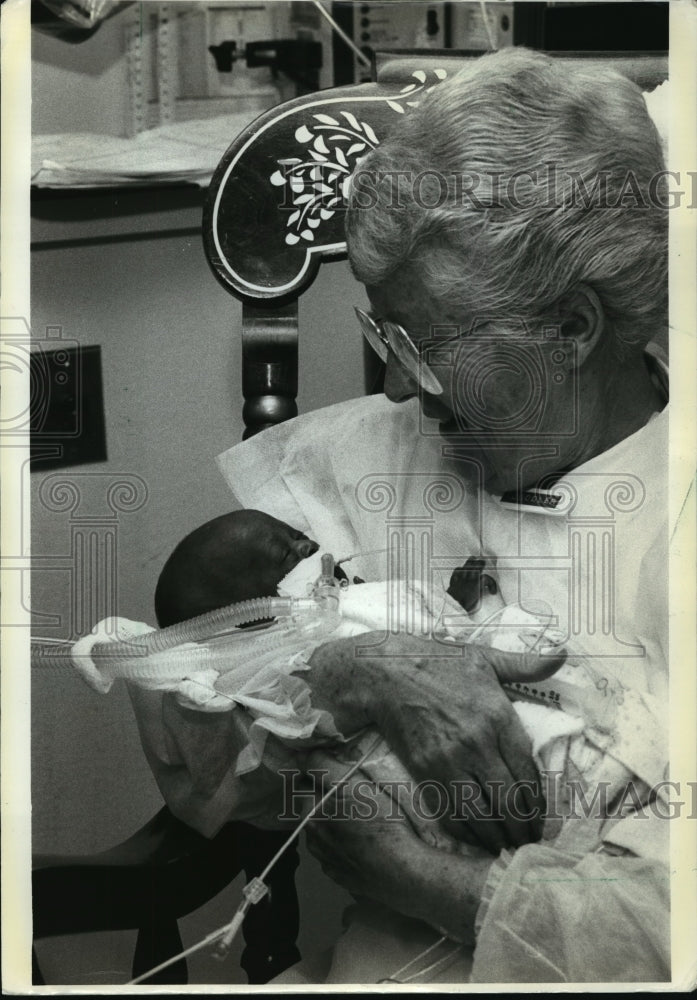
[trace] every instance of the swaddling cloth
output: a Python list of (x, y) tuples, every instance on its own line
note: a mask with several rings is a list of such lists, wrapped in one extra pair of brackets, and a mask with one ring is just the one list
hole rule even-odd
[[(534, 645), (534, 639), (552, 632), (545, 628), (545, 621), (516, 605), (504, 606), (485, 627), (473, 628), (462, 609), (447, 594), (437, 597), (428, 587), (404, 581), (391, 581), (349, 586), (342, 595), (342, 621), (337, 635), (356, 635), (366, 631), (392, 629), (430, 636), (436, 633), (442, 640), (472, 638), (485, 639), (485, 644), (512, 651), (524, 651)], [(585, 723), (581, 717), (561, 710), (557, 701), (549, 705), (516, 700), (513, 706), (531, 742), (533, 758), (539, 771), (580, 777), (597, 764), (602, 754), (583, 737)], [(364, 778), (392, 795), (418, 835), (428, 844), (454, 853), (464, 848), (425, 812), (418, 785), (386, 742), (382, 741), (361, 767)], [(296, 597), (304, 596), (316, 572), (310, 559), (301, 564), (283, 581), (280, 589)], [(571, 667), (564, 667), (567, 690), (584, 689), (586, 675)], [(351, 744), (351, 760), (362, 756), (376, 737), (370, 730)], [(546, 832), (553, 836), (554, 830), (549, 823)], [(336, 753), (343, 758), (343, 751), (337, 747)]]
[[(236, 760), (235, 773), (242, 774), (254, 769), (263, 761), (272, 768), (293, 764), (292, 756), (284, 761), (279, 755), (278, 741), (292, 751), (340, 744), (344, 739), (334, 726), (331, 716), (312, 707), (310, 689), (300, 675), (309, 669), (308, 662), (314, 647), (309, 645), (302, 653), (287, 657), (282, 663), (278, 658), (240, 685), (236, 674), (220, 674), (214, 685), (217, 698), (231, 708), (234, 703), (245, 707), (254, 717), (248, 744)], [(377, 630), (401, 627), (408, 621), (417, 627), (417, 634), (430, 635), (436, 619), (424, 590), (416, 585), (399, 580), (388, 583), (378, 582), (349, 587), (341, 592), (341, 619), (331, 638), (343, 638)], [(306, 596), (306, 589), (317, 576), (313, 558), (306, 560), (281, 583), (279, 590), (292, 596)], [(277, 738), (270, 752), (273, 759), (266, 753), (266, 738), (270, 734)]]
[[(237, 662), (233, 669), (216, 671), (202, 671), (196, 657), (201, 648), (192, 643), (190, 666), (185, 677), (167, 676), (144, 685), (174, 692), (182, 705), (202, 711), (229, 711), (241, 705), (252, 718), (247, 744), (234, 762), (234, 773), (240, 775), (256, 769), (262, 761), (269, 767), (296, 766), (295, 751), (323, 746), (339, 748), (344, 738), (335, 727), (331, 715), (312, 706), (310, 689), (301, 676), (316, 645), (329, 637), (325, 634), (299, 650), (293, 642), (267, 645), (261, 631), (259, 651), (255, 647), (249, 663)], [(350, 586), (340, 592), (341, 613), (330, 638), (350, 637), (375, 630), (405, 633), (427, 637), (440, 633), (447, 640), (449, 626), (455, 638), (462, 638), (462, 609), (450, 627), (444, 612), (450, 599), (441, 594), (437, 601), (426, 586), (398, 579)], [(569, 738), (580, 735), (584, 725), (580, 719), (541, 705), (518, 704), (516, 710), (532, 740), (537, 767), (552, 766), (550, 753), (555, 756), (554, 764), (563, 771)], [(509, 649), (526, 649), (521, 641), (525, 634), (540, 634), (545, 625), (519, 607), (501, 607), (497, 626), (487, 633), (487, 643)], [(365, 766), (366, 774), (384, 781), (410, 782), (399, 761), (384, 744)], [(309, 558), (281, 583), (280, 592), (291, 597), (305, 597), (318, 576), (317, 560)], [(413, 815), (414, 825), (429, 839), (420, 817)], [(435, 824), (426, 824), (434, 837)], [(269, 733), (277, 739), (268, 745)], [(180, 655), (186, 652), (184, 647), (178, 647)]]
[[(390, 581), (351, 586), (342, 592), (342, 619), (335, 636), (356, 635), (374, 630), (408, 631), (426, 636), (443, 631), (444, 598), (437, 599), (428, 588), (404, 581)], [(531, 741), (533, 758), (539, 770), (581, 776), (603, 755), (584, 738), (584, 719), (547, 705), (516, 701), (513, 707)], [(419, 836), (432, 846), (452, 852), (462, 849), (461, 845), (442, 830), (441, 825), (424, 812), (419, 787), (384, 740), (363, 764), (361, 770), (364, 778), (393, 796)], [(290, 724), (290, 714), (277, 701), (273, 726), (268, 715), (264, 715), (264, 703), (270, 693), (258, 691), (254, 701), (249, 701), (249, 692), (237, 692), (235, 698), (259, 714), (252, 729), (252, 740), (236, 763), (237, 774), (251, 768), (263, 758), (266, 766), (279, 766), (283, 761), (270, 758), (277, 750), (264, 754), (264, 743), (254, 731), (274, 732), (288, 748), (323, 746), (344, 760), (341, 741), (324, 736), (320, 728), (305, 732), (302, 738), (285, 739), (278, 728), (283, 710), (285, 726)], [(528, 646), (523, 637), (544, 632), (544, 622), (517, 606), (508, 606), (499, 617), (499, 627), (490, 629), (487, 644), (523, 652)], [(301, 565), (282, 584), (280, 589), (300, 597), (314, 577), (314, 567)], [(368, 731), (350, 745), (349, 762), (363, 755), (374, 741), (376, 732)], [(226, 680), (222, 676), (216, 686), (221, 690), (226, 689)], [(580, 676), (569, 667), (570, 678), (576, 683)], [(462, 629), (455, 626), (452, 631), (461, 636)]]

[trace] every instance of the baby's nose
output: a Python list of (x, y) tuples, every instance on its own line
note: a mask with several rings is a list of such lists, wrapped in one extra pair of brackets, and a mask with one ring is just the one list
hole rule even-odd
[(305, 559), (317, 552), (319, 548), (318, 542), (305, 538), (294, 541), (294, 546), (296, 553), (300, 559)]

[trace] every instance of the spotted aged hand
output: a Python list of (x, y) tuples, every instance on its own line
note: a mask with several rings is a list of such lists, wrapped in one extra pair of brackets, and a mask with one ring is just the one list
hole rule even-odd
[(322, 791), (336, 785), (336, 795), (326, 804), (321, 816), (308, 825), (307, 838), (309, 849), (320, 862), (326, 875), (356, 896), (364, 896), (409, 916), (446, 930), (450, 936), (463, 941), (472, 941), (474, 918), (492, 859), (482, 848), (468, 846), (462, 854), (450, 855), (427, 845), (417, 836), (408, 820), (388, 793), (382, 790), (360, 770), (347, 780), (343, 777), (348, 767), (317, 750), (310, 757), (309, 766), (322, 780)]
[(335, 787), (336, 791), (308, 827), (308, 845), (328, 876), (357, 896), (366, 896), (407, 912), (402, 908), (408, 904), (408, 881), (414, 858), (423, 844), (397, 809), (393, 800), (360, 770), (348, 780), (343, 779), (349, 766), (320, 751), (315, 751), (309, 756), (308, 769), (317, 779), (316, 791)]
[(370, 633), (325, 644), (310, 659), (313, 704), (333, 712), (338, 728), (347, 733), (374, 722), (414, 779), (431, 785), (423, 790), (435, 810), (441, 807), (437, 799), (447, 796), (449, 807), (442, 823), (457, 840), (474, 840), (495, 854), (506, 845), (517, 846), (540, 838), (544, 800), (528, 737), (500, 684), (505, 681), (541, 679), (552, 674), (565, 660), (563, 649), (550, 656), (509, 653), (474, 645), (452, 646), (412, 636)]

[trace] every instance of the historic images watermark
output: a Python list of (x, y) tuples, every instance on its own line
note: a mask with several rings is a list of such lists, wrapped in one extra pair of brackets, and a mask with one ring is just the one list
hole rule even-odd
[[(650, 209), (697, 208), (697, 171), (678, 171), (663, 169), (646, 178), (640, 178), (634, 170), (626, 170), (619, 178), (608, 170), (599, 170), (589, 177), (560, 163), (549, 161), (535, 169), (509, 173), (501, 171), (446, 172), (430, 168), (416, 172), (408, 169), (378, 170), (358, 167), (350, 177), (338, 172), (322, 178), (322, 189), (313, 196), (334, 209), (372, 210), (379, 203), (388, 210), (401, 210), (412, 204), (422, 209), (470, 209), (478, 211), (494, 208), (521, 210), (534, 206), (541, 209)], [(289, 183), (284, 186), (284, 199), (279, 206), (280, 211), (298, 211), (297, 190)], [(280, 163), (280, 172), (292, 177), (294, 163)]]
[[(398, 822), (411, 815), (421, 822), (464, 821), (470, 822), (512, 819), (524, 822), (540, 819), (561, 821), (597, 819), (618, 819), (630, 814), (640, 819), (652, 817), (667, 820), (684, 818), (697, 819), (697, 782), (661, 781), (651, 787), (638, 780), (631, 779), (619, 789), (606, 780), (590, 786), (582, 780), (566, 778), (559, 770), (541, 770), (539, 781), (519, 780), (505, 787), (502, 781), (453, 780), (446, 784), (436, 780), (375, 780), (369, 777), (336, 780), (326, 768), (311, 768), (305, 772), (289, 769), (281, 769), (284, 792), (284, 807), (280, 820), (299, 820), (332, 788), (337, 792), (327, 798), (315, 814), (315, 818), (347, 821), (368, 822), (378, 818)], [(540, 794), (546, 803), (544, 808), (539, 807)]]
[(512, 173), (496, 172), (447, 173), (431, 169), (418, 172), (404, 170), (378, 171), (367, 169), (355, 171), (348, 194), (351, 209), (370, 210), (382, 199), (385, 208), (396, 210), (415, 204), (421, 209), (468, 208), (481, 211), (491, 208), (522, 210), (530, 207), (554, 209), (607, 209), (656, 208), (669, 209), (683, 207), (683, 199), (689, 199), (687, 207), (697, 208), (697, 171), (678, 172), (663, 169), (642, 182), (634, 171), (626, 170), (619, 181), (609, 170), (597, 171), (590, 180), (580, 171), (574, 171), (553, 162), (548, 162), (538, 169)]
[[(508, 650), (521, 631), (529, 638), (539, 637), (537, 652), (544, 650), (550, 629), (554, 631), (554, 644), (564, 644), (576, 667), (576, 682), (591, 691), (597, 691), (604, 707), (619, 705), (624, 697), (623, 687), (603, 665), (604, 659), (615, 656), (644, 658), (646, 651), (631, 635), (619, 634), (615, 613), (619, 584), (616, 577), (617, 533), (631, 530), (632, 518), (646, 502), (646, 489), (641, 479), (630, 473), (589, 471), (576, 474), (573, 482), (557, 482), (547, 491), (528, 490), (516, 498), (519, 511), (541, 502), (548, 517), (561, 518), (555, 529), (567, 542), (544, 556), (529, 546), (481, 556), (481, 574), (506, 575), (508, 586), (506, 601), (529, 613), (526, 619), (514, 614), (508, 623), (498, 615), (479, 626), (483, 645), (495, 645), (496, 632), (504, 632)], [(438, 656), (471, 657), (469, 629), (476, 621), (454, 600), (444, 605), (440, 600), (438, 622), (434, 629), (430, 595), (445, 590), (455, 571), (471, 557), (481, 555), (480, 527), (486, 516), (481, 492), (469, 488), (465, 473), (378, 472), (363, 477), (356, 485), (356, 500), (366, 519), (375, 518), (375, 537), (384, 537), (381, 578), (388, 581), (384, 596), (384, 639), (371, 635), (356, 644), (356, 656), (393, 655), (402, 659), (423, 655), (421, 647), (390, 646), (389, 635), (409, 635), (438, 641)], [(568, 581), (565, 606), (535, 606), (528, 576), (541, 570)], [(454, 551), (440, 541), (443, 523), (455, 513), (468, 528), (462, 539), (463, 551)], [(554, 677), (535, 686), (534, 699), (547, 704), (558, 704)], [(525, 642), (518, 651), (532, 650), (532, 645)], [(582, 499), (586, 493), (592, 496), (592, 506)]]
[[(124, 517), (140, 511), (148, 501), (148, 487), (143, 478), (131, 472), (77, 471), (69, 468), (42, 473), (40, 465), (34, 474), (33, 492), (28, 461), (23, 461), (21, 472), (21, 501), (17, 505), (17, 530), (2, 557), (4, 571), (15, 576), (24, 614), (30, 610), (32, 627), (47, 637), (78, 638), (100, 620), (112, 621), (119, 611), (119, 549)], [(72, 372), (76, 405), (69, 422), (56, 429), (47, 417), (53, 395), (65, 384), (67, 359), (76, 356), (81, 343), (66, 336), (61, 324), (50, 325), (39, 331), (32, 331), (25, 317), (3, 317), (0, 323), (2, 338), (0, 363), (10, 391), (14, 380), (21, 385), (28, 382), (29, 394), (15, 394), (24, 402), (13, 411), (4, 412), (2, 426), (2, 452), (12, 458), (12, 448), (26, 448), (30, 441), (35, 456), (60, 460), (65, 439), (78, 438), (85, 428), (85, 415), (80, 408), (82, 369)], [(3, 627), (25, 626), (24, 616), (16, 616), (8, 606), (3, 618)], [(54, 607), (41, 606), (38, 593), (59, 595)], [(32, 491), (34, 502), (32, 531), (28, 516)], [(31, 580), (34, 596), (30, 606)]]
[(555, 445), (579, 433), (579, 413), (578, 344), (571, 338), (563, 336), (559, 324), (543, 323), (538, 330), (518, 316), (505, 321), (498, 317), (478, 316), (466, 324), (433, 324), (428, 337), (417, 342), (419, 371), (425, 367), (436, 376), (443, 392), (436, 401), (447, 408), (449, 419), (445, 427), (438, 410), (433, 420), (428, 399), (422, 405), (419, 431), (424, 436), (445, 436), (451, 444), (480, 444), (484, 441), (499, 442), (503, 434), (507, 442)]

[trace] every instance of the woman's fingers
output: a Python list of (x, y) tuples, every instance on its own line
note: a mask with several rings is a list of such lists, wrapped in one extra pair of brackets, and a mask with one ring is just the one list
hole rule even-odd
[(506, 763), (514, 779), (507, 797), (505, 804), (520, 821), (527, 824), (532, 832), (532, 839), (537, 840), (541, 836), (546, 804), (539, 773), (532, 758), (530, 740), (516, 717), (516, 724), (502, 729), (498, 734), (498, 741), (501, 757)]
[[(366, 895), (392, 905), (404, 891), (405, 873), (409, 868), (415, 847), (419, 842), (407, 821), (391, 808), (391, 799), (371, 783), (356, 777), (341, 785), (340, 814), (328, 819), (313, 819), (306, 828), (308, 848), (320, 863), (326, 875), (353, 893)], [(377, 808), (356, 812), (353, 808), (362, 782), (371, 786), (370, 799), (378, 804)]]
[(473, 778), (451, 782), (451, 810), (442, 822), (445, 830), (457, 839), (473, 843), (496, 855), (510, 843), (506, 833), (504, 824), (499, 816), (496, 799), (490, 799), (488, 795), (491, 789), (487, 782), (481, 782)]
[[(463, 648), (459, 657), (445, 656), (428, 641), (394, 640), (395, 656), (387, 660), (391, 665), (377, 685), (375, 722), (414, 780), (414, 788), (436, 807), (434, 790), (422, 792), (424, 784), (440, 782), (451, 807), (446, 823), (451, 823), (451, 832), (461, 840), (473, 837), (494, 854), (507, 844), (518, 845), (537, 839), (542, 825), (536, 810), (543, 811), (544, 803), (528, 738), (500, 683), (506, 681), (539, 679), (556, 671), (566, 658), (564, 649), (556, 649), (553, 655), (515, 654), (475, 646)], [(343, 777), (348, 764), (329, 764), (327, 779), (335, 781)], [(500, 791), (504, 805), (501, 814), (494, 808)], [(516, 802), (516, 808), (507, 812), (505, 803)]]
[(309, 851), (319, 863), (325, 875), (338, 884), (344, 885), (350, 878), (350, 862), (345, 851), (341, 852), (341, 861), (338, 860), (338, 851), (331, 838), (331, 823), (311, 822), (306, 829), (306, 839)]
[(522, 785), (522, 801), (520, 780), (515, 776), (507, 762), (507, 758), (499, 749), (500, 757), (489, 762), (485, 787), (488, 791), (492, 809), (500, 818), (502, 830), (507, 846), (519, 847), (537, 840), (539, 836), (539, 821), (526, 796), (526, 786)]
[(543, 680), (553, 675), (562, 665), (566, 661), (567, 651), (562, 647), (552, 647), (549, 654), (542, 655), (533, 652), (517, 653), (499, 650), (492, 648), (486, 648), (486, 658), (494, 670), (500, 683), (535, 681)]
[[(469, 839), (465, 830), (482, 846), (494, 854), (506, 845), (519, 846), (539, 838), (541, 826), (539, 815), (545, 805), (540, 794), (530, 741), (510, 702), (490, 671), (477, 670), (470, 676), (466, 698), (452, 699), (411, 714), (412, 725), (422, 725), (424, 721), (436, 720), (435, 731), (424, 731), (419, 739), (413, 739), (401, 745), (400, 756), (416, 783), (420, 783), (426, 800), (433, 812), (440, 806), (436, 799), (445, 795), (451, 804), (444, 820), (449, 832), (458, 839)], [(518, 808), (510, 813), (507, 806), (514, 801)]]
[[(475, 746), (462, 747), (452, 760), (453, 774), (448, 783), (451, 807), (445, 824), (448, 831), (458, 839), (473, 842), (495, 854), (506, 846), (521, 846), (537, 839), (537, 826), (530, 822), (527, 798), (523, 810), (511, 811), (508, 805), (518, 797), (516, 791), (518, 780), (502, 751), (498, 739), (495, 735), (485, 737)], [(523, 767), (519, 765), (519, 772), (527, 774)]]
[(309, 752), (306, 759), (306, 770), (321, 776), (323, 783), (331, 781), (339, 781), (349, 769), (351, 765), (351, 760), (345, 762), (339, 759), (336, 754), (330, 754), (322, 748)]

